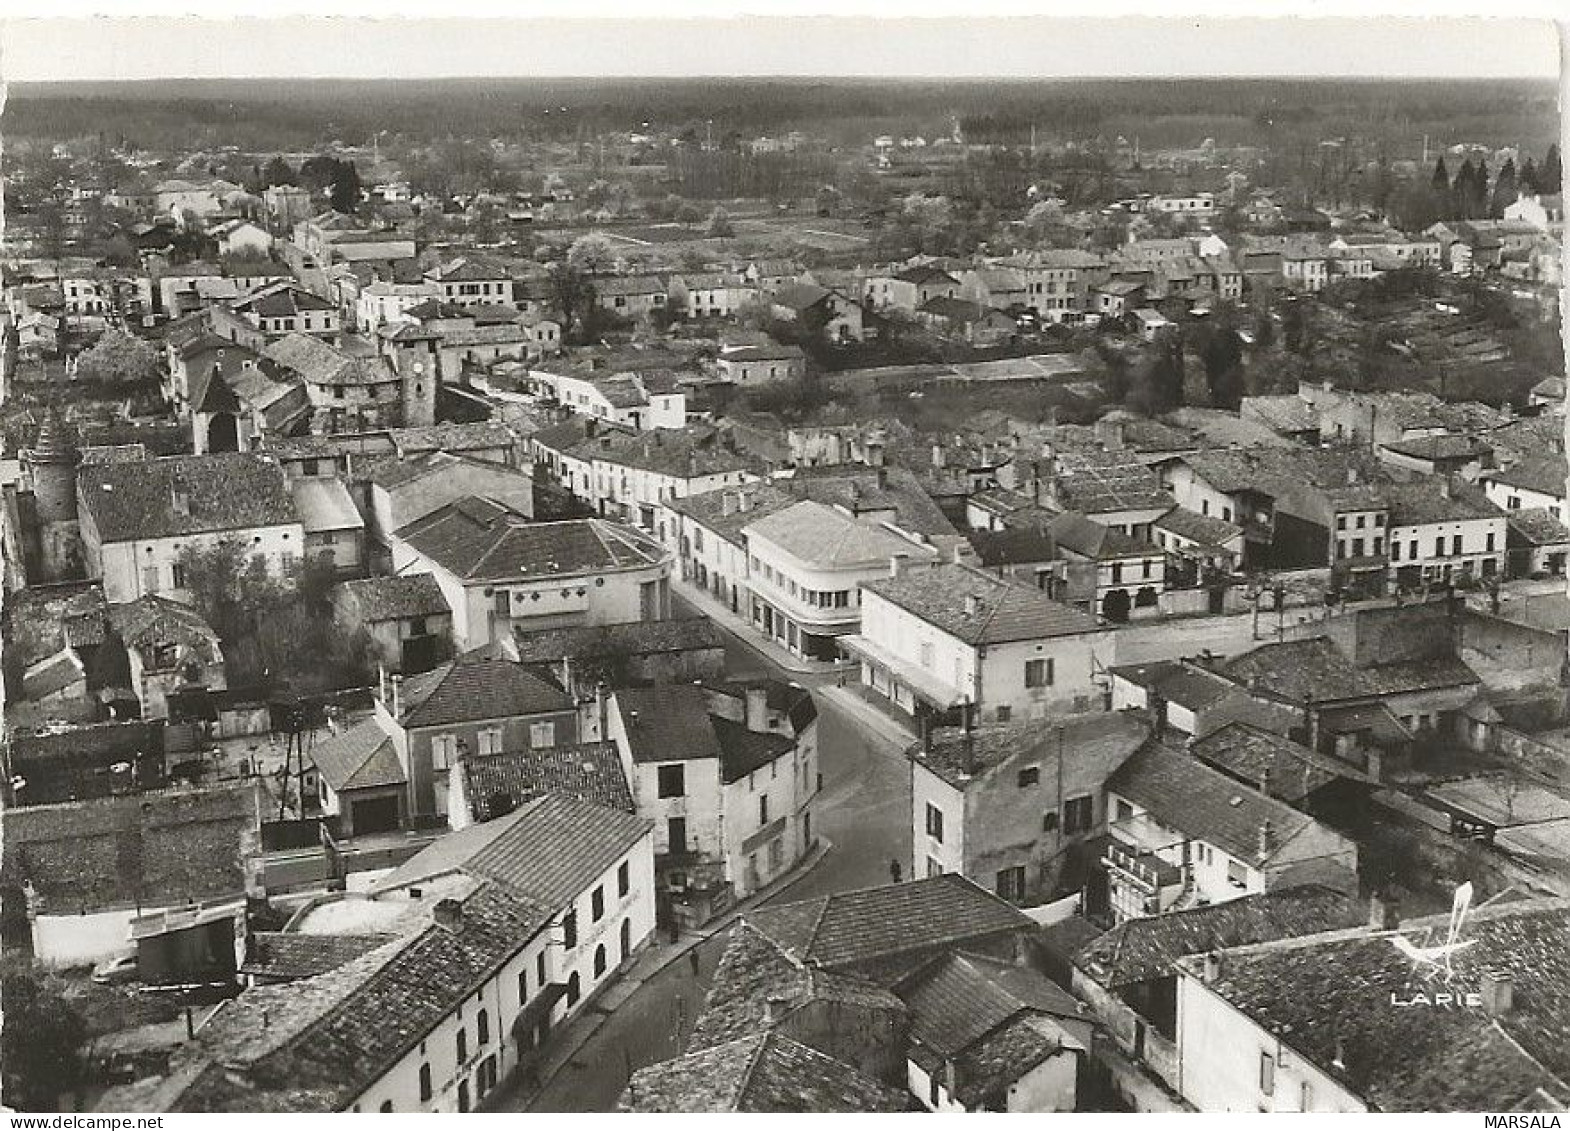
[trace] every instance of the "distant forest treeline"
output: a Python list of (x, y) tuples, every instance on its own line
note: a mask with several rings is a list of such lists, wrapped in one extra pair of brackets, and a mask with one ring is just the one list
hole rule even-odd
[(1359, 138), (1391, 144), (1393, 156), (1418, 150), (1426, 133), (1434, 143), (1522, 144), (1539, 149), (1558, 136), (1556, 92), (1550, 81), (1352, 80), (1188, 80), (960, 81), (955, 80), (741, 79), (207, 80), (12, 84), (3, 129), (12, 138), (102, 137), (152, 149), (227, 144), (254, 150), (303, 150), (331, 140), (363, 145), (382, 132), (416, 142), (454, 135), (569, 142), (613, 130), (668, 129), (696, 121), (747, 137), (799, 129), (844, 143), (863, 142), (873, 133), (922, 131), (945, 135), (956, 118), (970, 140), (1020, 142), (1035, 128), (1040, 139), (1137, 136), (1146, 148), (1193, 145), (1210, 136), (1219, 144), (1272, 144), (1284, 134)]

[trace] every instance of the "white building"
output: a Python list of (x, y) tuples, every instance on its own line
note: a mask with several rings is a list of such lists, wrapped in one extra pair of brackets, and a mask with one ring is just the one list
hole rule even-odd
[(843, 648), (860, 661), (862, 681), (908, 715), (931, 714), (960, 724), (968, 712), (972, 721), (1002, 722), (1044, 718), (1069, 711), (1086, 711), (1103, 700), (1097, 679), (1115, 660), (1113, 633), (1090, 615), (1051, 599), (1041, 590), (1006, 580), (968, 565), (942, 563), (910, 567), (861, 584), (861, 633), (842, 639)]
[(1388, 487), (1390, 566), (1398, 585), (1413, 586), (1428, 581), (1503, 576), (1507, 535), (1507, 515), (1473, 486), (1439, 477)]
[(360, 289), (355, 304), (355, 319), (357, 328), (364, 334), (374, 334), (383, 324), (405, 321), (405, 312), (439, 296), (439, 286), (429, 281), (414, 284), (376, 281)]
[(844, 509), (805, 499), (749, 524), (744, 530), (749, 559), (750, 621), (755, 629), (800, 657), (819, 660), (838, 659), (840, 638), (858, 631), (861, 613), (861, 583), (888, 574), (895, 556), (922, 562), (936, 561), (939, 552), (929, 543), (886, 522), (860, 522)]
[(559, 404), (579, 414), (613, 422), (636, 431), (683, 428), (687, 424), (686, 395), (672, 382), (632, 372), (595, 373), (552, 371), (537, 368), (530, 371), (530, 379)]

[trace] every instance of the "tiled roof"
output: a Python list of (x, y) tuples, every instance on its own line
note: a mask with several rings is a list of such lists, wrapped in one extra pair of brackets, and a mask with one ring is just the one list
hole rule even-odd
[[(79, 493), (103, 542), (115, 542), (251, 529), (297, 523), (294, 501), (278, 463), (260, 455), (233, 453), (218, 455), (166, 457), (142, 462), (92, 466), (78, 469)], [(175, 484), (182, 485), (189, 506), (180, 514), (175, 505)]]
[(359, 935), (325, 935), (290, 932), (255, 932), (249, 936), (245, 961), (241, 972), (277, 981), (292, 981), (324, 974), (358, 958), (392, 940), (391, 936), (379, 934)]
[(492, 281), (507, 280), (509, 276), (507, 270), (499, 264), (483, 258), (472, 256), (461, 256), (441, 264), (426, 273), (426, 277), (437, 282)]
[(1464, 662), (1450, 655), (1357, 668), (1337, 645), (1323, 636), (1308, 639), (1265, 644), (1228, 662), (1220, 671), (1229, 679), (1292, 703), (1319, 703), (1380, 696), (1409, 691), (1479, 683), (1478, 677)]
[(853, 1067), (774, 1031), (715, 1046), (641, 1069), (631, 1077), (619, 1107), (622, 1111), (689, 1113), (741, 1112), (752, 1113), (851, 1113), (904, 1112), (912, 1109), (908, 1095), (879, 1083)]
[(665, 294), (667, 287), (660, 277), (652, 275), (638, 275), (636, 276), (602, 276), (591, 279), (590, 284), (598, 296), (636, 296), (656, 294)]
[(108, 607), (110, 622), (123, 643), (132, 647), (157, 643), (186, 643), (205, 648), (214, 659), (218, 658), (217, 635), (201, 615), (193, 608), (154, 594), (148, 594), (129, 602)]
[(1558, 545), (1570, 541), (1570, 530), (1546, 506), (1508, 512), (1507, 520), (1510, 529), (1517, 532), (1531, 544), (1539, 546)]
[(537, 523), (492, 501), (468, 497), (449, 504), (399, 530), (396, 535), (421, 554), (467, 581), (500, 580), (558, 576), (579, 582), (587, 574), (653, 565), (665, 558), (665, 550), (632, 528), (600, 519), (579, 519)]
[(993, 532), (983, 531), (968, 532), (966, 537), (976, 551), (982, 563), (989, 568), (1011, 565), (1046, 563), (1057, 559), (1056, 541), (1045, 530), (1026, 527)]
[(799, 497), (842, 507), (856, 515), (891, 509), (901, 530), (928, 536), (958, 536), (958, 531), (923, 487), (920, 478), (906, 468), (894, 466), (871, 468), (858, 464), (838, 464), (797, 468), (789, 479), (779, 480)]
[(497, 818), (517, 804), (545, 793), (558, 793), (592, 802), (629, 813), (635, 810), (623, 767), (614, 743), (583, 743), (481, 756), (473, 755), (460, 759), (459, 766), (465, 777), (465, 791), (474, 819), (482, 821)]
[(25, 699), (38, 700), (65, 690), (78, 682), (83, 682), (85, 691), (85, 669), (80, 658), (73, 650), (65, 649), (37, 662), (25, 670), (22, 677), (22, 694)]
[(341, 590), (354, 601), (362, 619), (369, 623), (404, 618), (413, 618), (450, 614), (451, 609), (434, 576), (427, 573), (408, 576), (386, 576), (341, 582)]
[(707, 693), (700, 687), (688, 683), (644, 688), (620, 688), (613, 694), (625, 725), (627, 740), (633, 760), (640, 763), (722, 757), (723, 751), (709, 714)]
[(1338, 779), (1355, 776), (1356, 772), (1339, 760), (1323, 755), (1288, 738), (1244, 723), (1234, 721), (1193, 742), (1189, 749), (1195, 757), (1234, 778), (1252, 785), (1261, 792), (1292, 804), (1298, 804), (1315, 791)]
[[(1570, 1043), (1564, 1039), (1570, 1016), (1570, 904), (1559, 900), (1506, 903), (1475, 910), (1464, 924), (1464, 938), (1472, 944), (1454, 954), (1452, 989), (1476, 993), (1486, 972), (1507, 973), (1514, 987), (1511, 1007), (1499, 1016), (1483, 1008), (1391, 1008), (1389, 998), (1414, 990), (1412, 963), (1393, 945), (1390, 932), (1356, 931), (1224, 951), (1219, 975), (1208, 988), (1266, 1030), (1280, 1034), (1291, 1050), (1380, 1111), (1563, 1110), (1570, 1099)], [(1443, 938), (1449, 915), (1402, 924), (1400, 934), (1422, 946), (1423, 938)]]
[(508, 892), (554, 910), (580, 895), (646, 835), (653, 823), (629, 813), (560, 794), (546, 794), (523, 803), (514, 813), (443, 836), (381, 879), (376, 890), (386, 891), (458, 871), (499, 884)]
[(310, 758), (330, 788), (336, 792), (406, 784), (407, 778), (387, 736), (374, 718), (367, 718), (341, 732), (330, 732), (313, 743), (308, 753)]
[(1104, 987), (1112, 989), (1175, 975), (1178, 958), (1231, 947), (1311, 934), (1353, 926), (1362, 921), (1363, 907), (1344, 893), (1319, 885), (1305, 884), (1209, 905), (1127, 920), (1092, 941), (1074, 956), (1074, 963)]
[(1560, 498), (1566, 495), (1566, 459), (1562, 454), (1524, 458), (1504, 468), (1485, 472), (1480, 478)]
[(1099, 632), (1097, 618), (1053, 600), (1037, 588), (1005, 580), (963, 564), (941, 563), (926, 567), (914, 566), (902, 571), (900, 576), (883, 578), (865, 583), (863, 588), (914, 614), (921, 620), (973, 647)]
[(1202, 546), (1217, 547), (1241, 536), (1243, 532), (1241, 527), (1212, 516), (1202, 515), (1182, 507), (1176, 507), (1154, 523), (1154, 528), (1171, 533)]
[(152, 791), (76, 802), (8, 808), (0, 816), (3, 826), (4, 869), (10, 883), (33, 884), (45, 907), (77, 913), (136, 902), (151, 907), (243, 895), (249, 860), (260, 851), (258, 800), (255, 785)]
[(911, 1036), (946, 1058), (965, 1051), (1010, 1020), (1025, 1012), (1080, 1019), (1084, 1008), (1076, 998), (1033, 969), (994, 958), (960, 952), (945, 954), (896, 985), (895, 992), (910, 1010)]
[(814, 1001), (833, 1000), (899, 1016), (905, 1014), (905, 1005), (889, 991), (849, 976), (839, 975), (791, 960), (776, 945), (743, 921), (734, 926), (687, 1044), (688, 1051), (696, 1051), (767, 1031), (778, 1023), (779, 1013), (771, 1020), (769, 1002), (787, 1003), (787, 1012)]
[(994, 767), (1032, 756), (1055, 757), (1060, 750), (1072, 751), (1076, 766), (1101, 766), (1103, 777), (1131, 756), (1149, 736), (1150, 728), (1138, 715), (1125, 712), (1097, 712), (1052, 718), (1049, 723), (1033, 722), (975, 727), (968, 735), (956, 727), (935, 730), (926, 745), (912, 746), (908, 756), (960, 790)]
[(794, 750), (796, 742), (783, 734), (751, 731), (744, 725), (719, 716), (710, 716), (710, 722), (720, 746), (722, 781), (726, 785), (735, 782)]
[(748, 536), (766, 539), (804, 563), (823, 568), (847, 567), (885, 561), (898, 553), (915, 558), (934, 558), (937, 551), (876, 525), (858, 521), (832, 507), (810, 500), (804, 500), (750, 523), (745, 529)]
[(804, 902), (774, 905), (745, 912), (742, 919), (795, 960), (837, 971), (894, 958), (914, 958), (934, 950), (1001, 934), (1033, 929), (1033, 923), (1021, 911), (954, 872), (931, 878), (856, 891), (842, 892)]
[[(1389, 524), (1391, 528), (1424, 524), (1453, 522), (1481, 518), (1504, 518), (1504, 513), (1484, 496), (1480, 489), (1460, 482), (1450, 483), (1432, 478), (1424, 478), (1409, 483), (1391, 484), (1384, 489), (1389, 508)], [(1560, 491), (1564, 490), (1561, 476)]]
[(1172, 506), (1172, 496), (1162, 488), (1154, 472), (1132, 454), (1078, 449), (1061, 451), (1056, 455), (1057, 469), (1056, 488), (1064, 508), (1089, 513), (1098, 513), (1116, 510)]
[(1066, 511), (1056, 515), (1047, 522), (1047, 531), (1057, 547), (1068, 550), (1089, 559), (1099, 561), (1141, 556), (1158, 556), (1161, 552), (1157, 547), (1073, 511)]
[(303, 528), (307, 534), (329, 531), (362, 530), (365, 524), (346, 487), (340, 479), (308, 477), (294, 480), (290, 485)]
[(694, 616), (661, 621), (644, 621), (533, 631), (515, 630), (513, 640), (519, 662), (526, 664), (556, 664), (562, 660), (627, 655), (643, 656), (673, 652), (714, 650), (724, 648), (724, 638), (718, 627), (706, 617)]
[[(1122, 764), (1107, 781), (1107, 788), (1149, 813), (1156, 822), (1194, 839), (1202, 839), (1240, 860), (1263, 864), (1294, 838), (1316, 824), (1312, 817), (1243, 784), (1181, 752), (1152, 741)], [(1261, 853), (1261, 828), (1271, 831), (1266, 853)]]
[(955, 1099), (969, 1108), (1005, 1103), (1011, 1086), (1044, 1060), (1063, 1051), (1067, 1047), (1061, 1029), (1049, 1037), (1032, 1017), (1023, 1013), (1013, 1017), (959, 1053), (956, 1059), (958, 1086)]
[(402, 724), (409, 729), (443, 726), (464, 722), (511, 718), (573, 710), (573, 698), (519, 664), (506, 660), (468, 654), (403, 681), (400, 707)]
[(629, 467), (680, 478), (756, 470), (759, 466), (756, 460), (716, 444), (714, 431), (706, 426), (690, 426), (685, 429), (658, 429), (634, 434), (616, 431), (601, 431), (597, 437), (583, 440), (569, 450), (576, 458)]

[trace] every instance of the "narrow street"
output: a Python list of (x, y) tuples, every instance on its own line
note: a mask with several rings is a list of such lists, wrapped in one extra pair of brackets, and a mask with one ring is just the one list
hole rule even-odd
[[(815, 826), (834, 846), (817, 865), (769, 902), (789, 902), (888, 882), (890, 859), (909, 859), (909, 776), (903, 753), (904, 741), (893, 728), (876, 730), (828, 696), (818, 693), (820, 755), (825, 787), (816, 804)], [(527, 1106), (511, 1084), (488, 1108), (497, 1111), (587, 1112), (612, 1110), (631, 1070), (677, 1055), (699, 1011), (728, 936), (722, 931), (647, 980), (613, 1010), (586, 1043)], [(838, 678), (833, 676), (807, 676), (783, 670), (727, 631), (728, 671), (734, 676), (768, 675), (817, 688)], [(691, 956), (697, 955), (698, 969), (695, 976)]]

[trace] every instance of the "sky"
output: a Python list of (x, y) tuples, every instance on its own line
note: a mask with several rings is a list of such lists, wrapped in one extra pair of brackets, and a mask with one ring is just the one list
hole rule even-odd
[[(1506, 7), (1517, 19), (1152, 19), (977, 18), (1041, 8), (1030, 0), (892, 4), (869, 0), (845, 0), (818, 7), (841, 15), (792, 19), (769, 13), (810, 10), (813, 1), (751, 0), (744, 18), (734, 6), (661, 0), (660, 15), (721, 14), (725, 19), (626, 19), (641, 8), (614, 0), (580, 0), (572, 5), (468, 0), (464, 13), (520, 13), (537, 18), (496, 20), (355, 19), (353, 13), (431, 15), (445, 6), (425, 0), (345, 0), (314, 9), (346, 13), (335, 20), (280, 16), (263, 20), (8, 18), (0, 28), (0, 79), (19, 81), (277, 76), (310, 77), (833, 75), (952, 77), (1222, 76), (1555, 77), (1559, 74), (1560, 33), (1550, 21), (1521, 19), (1554, 10), (1521, 0)], [(1460, 5), (1322, 1), (1317, 12), (1462, 12)], [(8, 0), (7, 12), (89, 14), (105, 0)], [(207, 0), (202, 12), (287, 12), (285, 4)], [(1207, 11), (1280, 11), (1281, 5), (1213, 0)], [(1094, 10), (1101, 15), (1152, 9), (1134, 0), (1100, 0)], [(143, 0), (131, 10), (157, 14), (159, 0)], [(585, 19), (547, 18), (566, 9)]]

